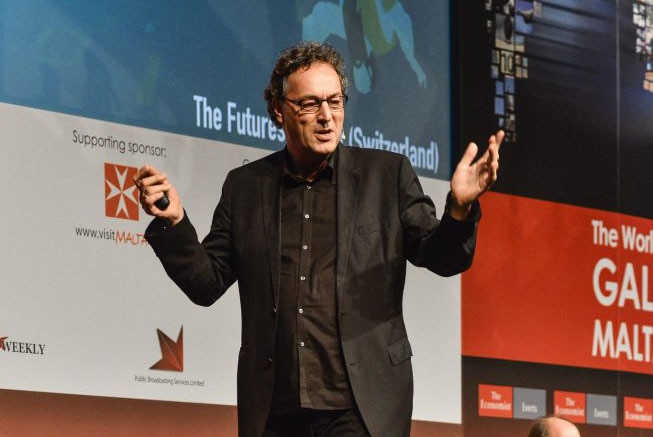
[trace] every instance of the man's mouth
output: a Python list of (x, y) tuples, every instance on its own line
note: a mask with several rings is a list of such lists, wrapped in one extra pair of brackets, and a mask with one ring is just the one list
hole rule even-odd
[(330, 140), (332, 136), (333, 131), (330, 129), (324, 129), (316, 131), (315, 135), (318, 139), (323, 141)]

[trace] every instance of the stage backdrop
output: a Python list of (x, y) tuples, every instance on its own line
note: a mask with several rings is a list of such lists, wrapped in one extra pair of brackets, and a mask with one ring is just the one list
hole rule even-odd
[(653, 94), (651, 84), (653, 37), (653, 2), (649, 0), (537, 1), (477, 1), (454, 10), (459, 29), (460, 113), (477, 115), (460, 118), (462, 136), (473, 136), (496, 124), (507, 129), (508, 142), (503, 149), (500, 183), (483, 201), (485, 214), (480, 230), (478, 256), (472, 269), (462, 277), (463, 365), (463, 427), (465, 436), (525, 435), (533, 418), (544, 415), (559, 414), (577, 423), (583, 436), (649, 436), (653, 427), (653, 293), (650, 270), (653, 253), (653, 204), (650, 200), (653, 177), (649, 167), (653, 156)]
[(415, 397), (413, 437), (525, 435), (534, 417), (559, 414), (577, 423), (582, 435), (644, 437), (653, 430), (653, 297), (649, 267), (653, 253), (653, 207), (650, 198), (653, 131), (653, 0), (485, 0), (465, 1), (387, 0), (132, 2), (6, 0), (0, 3), (0, 180), (4, 185), (0, 273), (0, 401), (3, 406), (2, 434), (15, 436), (86, 435), (229, 436), (235, 435), (235, 372), (240, 334), (237, 286), (210, 308), (193, 306), (165, 275), (142, 233), (150, 220), (138, 208), (131, 176), (145, 162), (168, 172), (200, 234), (206, 233), (225, 172), (283, 147), (286, 138), (268, 120), (261, 94), (278, 51), (304, 38), (328, 41), (345, 54), (350, 80), (344, 146), (383, 148), (407, 155), (441, 212), (451, 170), (468, 140), (483, 143), (499, 126), (507, 131), (498, 185), (483, 200), (476, 262), (469, 272), (449, 280), (409, 268), (404, 306), (414, 353)]
[[(268, 119), (262, 93), (278, 52), (302, 39), (328, 41), (345, 54), (350, 80), (344, 146), (384, 149), (407, 155), (442, 212), (451, 167), (449, 6), (444, 2), (409, 1), (133, 2), (7, 0), (0, 3), (0, 123), (3, 141), (0, 151), (3, 213), (0, 325), (0, 398), (6, 409), (2, 428), (12, 435), (147, 435), (153, 428), (160, 435), (235, 435), (236, 362), (240, 338), (240, 317), (236, 285), (210, 309), (193, 305), (166, 276), (142, 234), (150, 219), (138, 208), (132, 177), (138, 167), (147, 163), (167, 172), (181, 194), (186, 209), (201, 235), (206, 233), (227, 171), (284, 147), (285, 137)], [(408, 274), (405, 310), (414, 352), (416, 429), (458, 432), (462, 419), (460, 277), (444, 279), (414, 269)]]

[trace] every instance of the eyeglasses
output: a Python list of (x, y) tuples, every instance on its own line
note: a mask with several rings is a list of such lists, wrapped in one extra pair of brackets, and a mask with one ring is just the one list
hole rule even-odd
[(301, 100), (294, 100), (283, 97), (281, 100), (291, 103), (299, 107), (299, 113), (306, 114), (310, 114), (317, 113), (320, 109), (323, 102), (326, 102), (330, 110), (335, 111), (343, 110), (348, 99), (348, 95), (337, 95), (324, 99), (312, 98)]

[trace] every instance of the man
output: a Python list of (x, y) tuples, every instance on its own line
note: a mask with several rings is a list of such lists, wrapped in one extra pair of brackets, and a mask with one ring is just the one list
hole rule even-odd
[(571, 422), (565, 419), (557, 417), (545, 417), (537, 420), (533, 425), (527, 437), (581, 437), (578, 428)]
[[(478, 147), (471, 143), (453, 175), (446, 211), (438, 221), (432, 201), (424, 194), (409, 161), (400, 154), (341, 146), (347, 82), (342, 57), (328, 44), (302, 43), (283, 52), (277, 61), (265, 92), (270, 118), (285, 131), (287, 142), (284, 149), (228, 173), (209, 233), (200, 244), (176, 190), (164, 174), (149, 166), (142, 167), (135, 177), (144, 210), (155, 217), (145, 234), (171, 279), (198, 305), (211, 305), (237, 280), (239, 284), (242, 324), (237, 383), (239, 435), (246, 437), (359, 436), (390, 437), (409, 436), (412, 407), (411, 351), (402, 316), (402, 298), (407, 260), (443, 275), (455, 275), (471, 265), (480, 210), (476, 199), (496, 181), (499, 148), (504, 132), (491, 137), (488, 150), (473, 164)], [(154, 205), (166, 192), (171, 204), (163, 211)]]

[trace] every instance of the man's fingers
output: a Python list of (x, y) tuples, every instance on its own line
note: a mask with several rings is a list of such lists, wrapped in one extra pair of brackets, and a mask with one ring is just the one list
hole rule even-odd
[(134, 177), (134, 181), (135, 183), (146, 177), (159, 172), (153, 167), (148, 165), (144, 165), (138, 169), (136, 174)]
[(167, 179), (167, 174), (159, 172), (156, 168), (148, 165), (144, 165), (139, 169), (134, 177), (134, 182), (139, 192), (139, 201), (147, 213), (154, 215), (161, 211), (154, 205), (158, 200), (163, 197), (163, 193), (173, 188)]
[(173, 186), (164, 179), (165, 182), (161, 183), (153, 184), (144, 184), (140, 190), (143, 197), (148, 198), (170, 190)]
[(145, 165), (139, 168), (133, 179), (137, 187), (141, 189), (145, 186), (154, 184), (159, 183), (164, 180), (168, 176), (163, 173), (159, 172), (155, 167), (149, 165)]
[(471, 142), (467, 147), (460, 161), (460, 165), (468, 166), (472, 163), (478, 152), (478, 147), (475, 143)]
[(505, 134), (503, 130), (499, 130), (496, 134), (491, 136), (489, 140), (489, 146), (486, 153), (482, 159), (486, 159), (486, 162), (491, 166), (494, 174), (498, 168), (499, 156), (499, 150)]
[(501, 146), (503, 140), (505, 136), (505, 132), (504, 131), (500, 129), (496, 134), (492, 136), (490, 140), (491, 145), (493, 141), (496, 145), (496, 149), (497, 153), (498, 153)]
[[(139, 179), (135, 180), (135, 184), (141, 191), (146, 190), (149, 188), (159, 187), (161, 185), (168, 184), (167, 178), (167, 174), (163, 173), (158, 173), (151, 175), (144, 175)], [(149, 194), (151, 191), (148, 191)]]
[[(139, 192), (139, 202), (146, 213), (150, 215), (167, 219), (173, 224), (178, 223), (183, 217), (183, 209), (177, 194), (174, 188), (170, 183), (166, 174), (149, 165), (145, 165), (139, 169), (134, 177), (134, 182)], [(162, 208), (155, 203), (163, 198), (166, 193), (168, 197), (168, 205), (171, 206)]]

